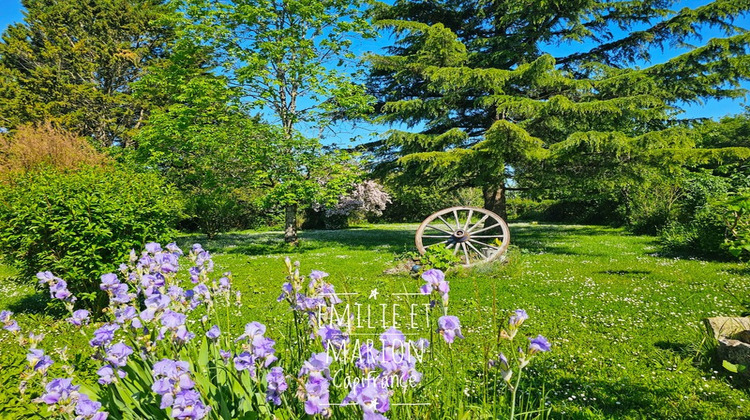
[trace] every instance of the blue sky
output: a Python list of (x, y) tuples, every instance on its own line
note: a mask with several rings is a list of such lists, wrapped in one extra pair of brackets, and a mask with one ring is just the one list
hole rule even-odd
[[(749, 103), (744, 97), (739, 99), (709, 100), (702, 104), (695, 104), (685, 107), (685, 112), (681, 117), (692, 118), (704, 117), (713, 118), (718, 118), (725, 115), (738, 113), (743, 111), (743, 104)], [(359, 142), (376, 134), (383, 131), (384, 127), (362, 125), (358, 127), (341, 126), (337, 128), (337, 134), (327, 142), (348, 143), (350, 138), (357, 137)], [(20, 0), (0, 0), (0, 29), (4, 30), (9, 24), (23, 20), (22, 8)], [(391, 41), (385, 36), (375, 41), (365, 41), (358, 44), (355, 52), (360, 54), (369, 51), (377, 51)], [(688, 50), (683, 48), (677, 49), (654, 50), (651, 64), (663, 62)], [(723, 35), (715, 28), (706, 28), (701, 34), (703, 41), (697, 40), (695, 44), (700, 44), (712, 38)], [(674, 10), (678, 10), (683, 7), (695, 7), (708, 3), (708, 0), (683, 0)], [(746, 16), (735, 21), (736, 25), (750, 30), (750, 17)], [(562, 54), (576, 49), (575, 45), (562, 45), (555, 48), (555, 52)], [(750, 83), (744, 83), (744, 87), (750, 90)], [(644, 67), (650, 63), (643, 63)]]

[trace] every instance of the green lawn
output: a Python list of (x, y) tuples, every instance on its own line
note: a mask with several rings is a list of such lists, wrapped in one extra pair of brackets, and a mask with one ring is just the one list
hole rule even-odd
[[(702, 317), (737, 314), (744, 309), (728, 291), (741, 298), (750, 295), (750, 270), (747, 265), (660, 256), (652, 237), (630, 235), (621, 230), (601, 227), (513, 224), (509, 264), (478, 267), (472, 270), (458, 270), (449, 277), (451, 284), (451, 312), (461, 318), (467, 339), (456, 343), (452, 367), (441, 365), (454, 375), (453, 380), (464, 383), (467, 406), (483, 398), (473, 394), (471, 384), (489, 356), (472, 336), (492, 337), (491, 320), (517, 308), (525, 308), (531, 317), (522, 329), (530, 335), (543, 334), (551, 340), (554, 349), (534, 362), (530, 378), (535, 387), (547, 389), (547, 401), (555, 418), (744, 418), (750, 411), (750, 393), (732, 387), (726, 374), (712, 370), (702, 355)], [(389, 275), (382, 272), (395, 265), (394, 256), (412, 249), (414, 225), (378, 225), (339, 231), (312, 231), (302, 233), (302, 247), (292, 250), (281, 242), (281, 232), (235, 232), (210, 240), (194, 235), (179, 238), (182, 245), (199, 242), (214, 253), (218, 271), (231, 270), (235, 277), (235, 287), (243, 292), (243, 307), (234, 320), (237, 332), (250, 319), (269, 324), (270, 335), (283, 338), (279, 320), (288, 315), (286, 306), (276, 302), (285, 271), (283, 260), (287, 255), (300, 261), (303, 273), (315, 268), (329, 273), (337, 291), (362, 294), (351, 299), (363, 302), (375, 287), (379, 292), (378, 303), (399, 303), (404, 298), (392, 293), (415, 292), (422, 281), (406, 274)], [(33, 325), (50, 332), (43, 345), (49, 348), (63, 344), (86, 346), (85, 339), (56, 335), (56, 322), (50, 315), (38, 314), (44, 307), (43, 294), (34, 295), (33, 288), (3, 280), (0, 284), (0, 308), (16, 311), (22, 328)], [(9, 349), (1, 360), (10, 360)]]

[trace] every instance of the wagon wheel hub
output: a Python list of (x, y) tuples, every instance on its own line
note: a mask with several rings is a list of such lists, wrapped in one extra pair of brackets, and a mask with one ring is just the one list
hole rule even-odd
[(470, 239), (470, 237), (469, 233), (464, 231), (465, 230), (457, 230), (453, 232), (453, 241), (456, 243), (465, 242)]
[(422, 255), (429, 248), (435, 246), (443, 246), (461, 259), (463, 266), (469, 266), (478, 262), (494, 260), (506, 252), (509, 243), (510, 235), (507, 223), (495, 213), (484, 209), (472, 207), (451, 207), (436, 212), (423, 221), (417, 231), (415, 240), (417, 248)]

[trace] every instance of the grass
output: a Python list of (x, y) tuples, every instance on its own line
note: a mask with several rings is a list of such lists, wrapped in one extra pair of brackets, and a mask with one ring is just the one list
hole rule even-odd
[[(630, 235), (619, 229), (588, 226), (517, 224), (511, 226), (512, 242), (508, 263), (458, 270), (451, 274), (451, 312), (461, 318), (467, 339), (457, 342), (450, 360), (440, 365), (452, 375), (452, 382), (464, 386), (465, 405), (480, 404), (484, 396), (474, 394), (472, 383), (481, 372), (485, 359), (494, 356), (470, 339), (473, 334), (492, 338), (488, 320), (518, 308), (525, 308), (531, 317), (522, 329), (530, 335), (543, 334), (551, 340), (554, 350), (535, 361), (525, 382), (530, 389), (545, 389), (547, 402), (553, 418), (696, 418), (745, 418), (750, 411), (750, 393), (732, 386), (735, 381), (707, 360), (701, 318), (737, 314), (744, 309), (732, 295), (747, 297), (750, 292), (750, 270), (747, 265), (661, 256), (651, 237)], [(382, 272), (395, 265), (394, 257), (413, 248), (414, 225), (376, 225), (345, 230), (303, 232), (300, 248), (290, 248), (283, 243), (279, 232), (233, 232), (210, 240), (198, 235), (185, 235), (178, 240), (184, 246), (198, 241), (215, 254), (216, 271), (232, 270), (236, 287), (244, 294), (242, 311), (233, 321), (236, 332), (249, 320), (258, 320), (270, 326), (270, 335), (284, 339), (279, 320), (288, 316), (286, 307), (276, 302), (285, 273), (283, 258), (288, 255), (301, 262), (303, 273), (313, 269), (326, 271), (339, 292), (361, 293), (352, 299), (363, 303), (373, 289), (379, 289), (378, 303), (403, 303), (403, 297), (392, 294), (416, 291), (422, 281), (406, 274), (389, 275)], [(51, 333), (43, 344), (47, 347), (66, 344), (86, 346), (85, 340), (55, 335), (57, 320), (44, 313), (44, 299), (31, 288), (0, 280), (0, 308), (16, 311), (22, 327), (36, 326)], [(0, 276), (6, 278), (12, 273), (3, 267)]]

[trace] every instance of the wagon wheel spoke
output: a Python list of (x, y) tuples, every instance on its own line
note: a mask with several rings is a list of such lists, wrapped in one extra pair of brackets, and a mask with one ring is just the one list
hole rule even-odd
[(452, 235), (452, 232), (447, 231), (443, 229), (431, 225), (427, 225), (426, 227), (434, 229), (442, 232), (447, 234), (448, 235)]
[(490, 261), (495, 259), (506, 251), (510, 240), (510, 233), (504, 220), (496, 214), (488, 210), (471, 207), (450, 207), (434, 213), (424, 220), (417, 230), (415, 242), (419, 251), (424, 254), (427, 249), (437, 246), (443, 246), (462, 261), (464, 266), (469, 266), (480, 261)]
[(472, 232), (473, 230), (474, 229), (485, 221), (490, 216), (487, 214), (485, 214), (479, 221), (466, 231), (468, 232)]
[(452, 231), (455, 229), (449, 224), (448, 223), (442, 216), (438, 215), (437, 217)]
[[(428, 248), (434, 246), (446, 243), (449, 241), (447, 240), (445, 240), (443, 241), (428, 245), (425, 245), (424, 248)], [(448, 246), (445, 247), (448, 248)]]
[(473, 239), (469, 239), (469, 241), (491, 248), (493, 248), (499, 250), (500, 248), (496, 246), (486, 243), (478, 241)]
[(473, 209), (469, 209), (468, 215), (465, 223), (463, 227), (463, 230), (466, 231), (468, 230), (468, 227), (471, 221), (471, 220), (473, 213)]
[(485, 253), (483, 253), (478, 249), (469, 241), (470, 242), (466, 242), (467, 245), (472, 248), (473, 251), (481, 257), (481, 258), (486, 259), (487, 257)]
[(474, 232), (472, 233), (480, 233), (494, 228), (498, 227), (502, 225), (502, 223), (497, 223), (497, 224), (487, 227), (484, 228)]

